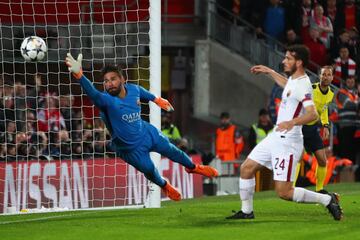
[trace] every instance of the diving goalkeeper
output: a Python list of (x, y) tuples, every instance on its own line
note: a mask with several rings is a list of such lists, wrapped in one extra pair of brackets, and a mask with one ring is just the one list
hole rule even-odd
[(82, 68), (82, 54), (75, 60), (69, 52), (65, 61), (69, 70), (75, 78), (79, 80), (81, 86), (94, 104), (101, 111), (100, 115), (112, 136), (112, 143), (118, 156), (144, 174), (146, 178), (158, 185), (169, 198), (175, 201), (181, 200), (181, 194), (167, 181), (161, 177), (150, 157), (150, 151), (157, 152), (173, 161), (183, 165), (188, 173), (195, 173), (203, 175), (210, 178), (218, 176), (217, 170), (209, 166), (199, 165), (195, 165), (187, 154), (176, 147), (155, 127), (147, 122), (142, 120), (140, 115), (141, 109), (140, 99), (144, 101), (152, 101), (166, 111), (174, 111), (172, 106), (165, 98), (157, 97), (140, 86), (133, 84), (126, 83), (122, 71), (115, 66), (105, 66), (102, 70), (103, 83), (106, 92), (98, 91), (88, 79), (83, 75)]

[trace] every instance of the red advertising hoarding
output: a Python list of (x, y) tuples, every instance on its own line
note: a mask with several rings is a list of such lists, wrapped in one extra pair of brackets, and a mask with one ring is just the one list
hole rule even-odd
[[(9, 207), (16, 207), (16, 210), (36, 208), (58, 208), (71, 209), (116, 206), (135, 205), (144, 204), (147, 196), (148, 188), (148, 182), (142, 174), (129, 165), (118, 159), (111, 158), (107, 159), (79, 160), (34, 161), (14, 162), (9, 163), (0, 162), (0, 213), (5, 211)], [(165, 158), (161, 160), (159, 170), (160, 174), (169, 180), (173, 186), (177, 187), (181, 191), (183, 198), (190, 198), (202, 196), (203, 192), (202, 185), (202, 176), (194, 174), (187, 174), (182, 166)], [(201, 163), (201, 158), (197, 154), (191, 157), (194, 163)]]

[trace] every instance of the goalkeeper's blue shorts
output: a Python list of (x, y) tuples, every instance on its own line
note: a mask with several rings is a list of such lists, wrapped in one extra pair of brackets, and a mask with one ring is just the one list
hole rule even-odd
[(195, 167), (190, 158), (186, 153), (181, 150), (171, 143), (167, 137), (162, 134), (159, 130), (152, 125), (147, 123), (145, 126), (146, 128), (143, 140), (137, 147), (130, 150), (121, 150), (117, 148), (117, 144), (118, 144), (116, 140), (113, 141), (113, 146), (118, 156), (141, 172), (144, 173), (145, 177), (156, 184), (161, 187), (165, 186), (166, 182), (160, 175), (153, 162), (150, 157), (150, 152), (157, 152), (163, 156), (168, 158), (173, 161), (179, 163), (185, 167), (191, 169)]

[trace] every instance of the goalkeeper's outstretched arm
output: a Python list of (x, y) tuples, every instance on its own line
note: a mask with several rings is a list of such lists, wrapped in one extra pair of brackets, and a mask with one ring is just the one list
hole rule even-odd
[(74, 59), (70, 53), (68, 53), (65, 61), (68, 68), (75, 78), (79, 80), (80, 84), (86, 93), (96, 106), (100, 108), (105, 107), (106, 103), (106, 100), (102, 93), (96, 89), (90, 81), (90, 80), (86, 78), (83, 74), (82, 67), (82, 54), (79, 54), (77, 60)]
[(140, 98), (145, 100), (148, 101), (152, 101), (156, 104), (161, 108), (164, 110), (170, 112), (175, 110), (168, 100), (164, 99), (165, 98), (158, 97), (154, 95), (142, 87), (141, 86), (139, 87), (140, 91)]

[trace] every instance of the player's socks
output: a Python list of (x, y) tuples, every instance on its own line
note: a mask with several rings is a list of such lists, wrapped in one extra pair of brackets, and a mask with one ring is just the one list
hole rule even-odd
[(330, 202), (332, 197), (327, 194), (323, 194), (314, 192), (303, 188), (296, 187), (294, 188), (293, 199), (291, 199), (295, 202), (306, 203), (319, 203), (325, 206), (327, 206)]
[(296, 167), (295, 174), (295, 178), (293, 184), (293, 185), (295, 188), (296, 184), (299, 174), (301, 166), (301, 164), (302, 163), (298, 162)]
[(319, 166), (318, 164), (316, 172), (316, 190), (317, 192), (323, 189), (324, 183), (325, 178), (327, 173), (327, 169), (326, 166)]
[(242, 200), (241, 210), (243, 213), (248, 214), (252, 213), (253, 211), (253, 197), (255, 190), (255, 178), (249, 179), (244, 179), (240, 178), (239, 185), (240, 193), (239, 191), (241, 202)]
[(185, 170), (189, 173), (195, 173), (200, 174), (207, 177), (211, 178), (213, 177), (217, 177), (218, 175), (218, 171), (214, 168), (213, 167), (204, 165), (196, 164), (194, 169), (185, 168)]
[(172, 200), (176, 201), (180, 201), (181, 199), (181, 193), (175, 188), (167, 181), (166, 180), (166, 184), (163, 188), (162, 186), (162, 190), (166, 196), (170, 198)]

